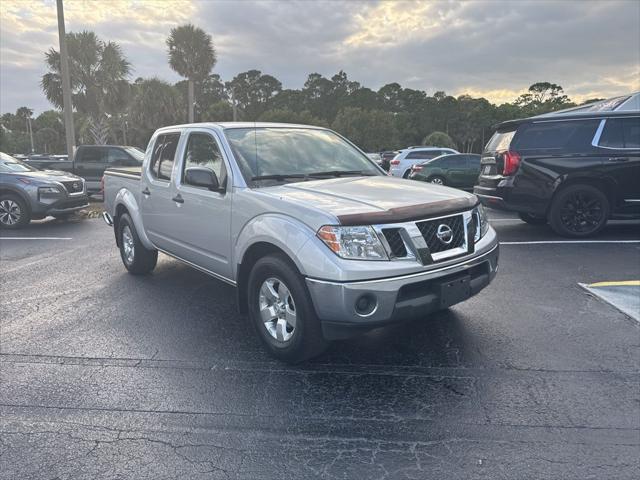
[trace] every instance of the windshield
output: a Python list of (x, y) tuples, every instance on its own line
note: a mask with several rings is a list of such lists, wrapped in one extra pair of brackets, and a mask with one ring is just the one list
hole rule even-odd
[(143, 162), (145, 153), (135, 147), (124, 147), (124, 150), (136, 160), (141, 163)]
[(19, 172), (31, 172), (38, 170), (14, 158), (7, 154), (0, 152), (0, 172), (4, 173)]
[(244, 177), (248, 185), (256, 186), (261, 180), (269, 180), (278, 182), (301, 181), (305, 179), (347, 175), (381, 175), (379, 168), (367, 157), (338, 135), (328, 130), (299, 128), (265, 127), (256, 128), (225, 129), (225, 134)]

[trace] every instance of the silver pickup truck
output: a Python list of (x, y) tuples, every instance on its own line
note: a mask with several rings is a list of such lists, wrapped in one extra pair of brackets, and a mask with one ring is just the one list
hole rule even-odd
[(155, 132), (147, 148), (142, 168), (107, 169), (104, 179), (105, 221), (113, 227), (124, 266), (135, 275), (153, 271), (160, 251), (236, 287), (240, 312), (247, 313), (268, 350), (277, 358), (296, 363), (320, 353), (331, 339), (341, 339), (393, 322), (427, 315), (465, 300), (489, 285), (498, 269), (498, 241), (476, 196), (458, 190), (389, 176), (348, 140), (327, 129), (297, 125), (255, 123), (203, 123), (162, 128)]

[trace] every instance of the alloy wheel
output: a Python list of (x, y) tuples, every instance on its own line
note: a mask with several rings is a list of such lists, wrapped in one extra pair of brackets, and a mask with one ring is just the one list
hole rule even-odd
[(588, 192), (582, 191), (576, 191), (567, 197), (560, 212), (560, 219), (562, 223), (570, 232), (577, 233), (587, 233), (596, 230), (603, 220), (604, 214), (604, 209), (600, 199)]
[(122, 232), (122, 242), (124, 253), (125, 260), (128, 264), (132, 264), (134, 260), (135, 256), (135, 246), (133, 236), (131, 231), (128, 225), (124, 225)]
[(435, 177), (430, 180), (430, 183), (439, 185), (443, 185), (444, 183), (442, 179), (438, 177)]
[(21, 218), (22, 212), (19, 204), (13, 200), (9, 199), (5, 199), (0, 202), (0, 223), (7, 226), (12, 226), (19, 222)]
[(265, 328), (271, 337), (281, 342), (287, 342), (293, 336), (296, 326), (297, 315), (296, 310), (295, 303), (288, 287), (278, 278), (272, 277), (265, 280), (262, 284), (259, 293), (258, 304), (261, 319)]

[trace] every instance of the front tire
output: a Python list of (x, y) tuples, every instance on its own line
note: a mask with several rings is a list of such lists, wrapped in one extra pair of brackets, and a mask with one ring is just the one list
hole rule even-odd
[(149, 273), (156, 267), (158, 253), (157, 250), (150, 250), (145, 247), (140, 240), (131, 217), (125, 213), (119, 218), (118, 227), (118, 239), (121, 257), (124, 265), (131, 274), (140, 275)]
[(606, 224), (609, 214), (609, 203), (605, 193), (593, 186), (584, 184), (570, 185), (562, 190), (554, 197), (549, 216), (549, 223), (553, 230), (560, 235), (568, 237), (587, 237), (598, 233)]
[(248, 283), (248, 308), (249, 316), (261, 340), (271, 355), (278, 359), (287, 363), (296, 364), (319, 354), (328, 346), (322, 334), (320, 322), (317, 317), (303, 278), (284, 255), (276, 254), (263, 257), (256, 262), (249, 276)]
[(523, 221), (531, 225), (539, 226), (548, 224), (546, 217), (542, 217), (538, 216), (528, 213), (519, 213), (519, 218)]
[(12, 194), (4, 194), (0, 196), (0, 227), (8, 229), (17, 229), (27, 225), (30, 221), (30, 213), (24, 201), (19, 196)]

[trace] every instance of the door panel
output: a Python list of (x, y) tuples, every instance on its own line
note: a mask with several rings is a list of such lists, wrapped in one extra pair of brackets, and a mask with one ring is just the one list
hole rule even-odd
[(155, 142), (150, 161), (145, 166), (141, 180), (141, 191), (140, 198), (143, 222), (148, 237), (157, 247), (170, 253), (176, 254), (175, 227), (177, 220), (180, 216), (179, 206), (172, 200), (175, 196), (175, 189), (172, 179), (174, 175), (173, 168), (179, 144), (180, 132), (159, 135)]
[(179, 175), (176, 192), (183, 202), (180, 206), (180, 215), (176, 219), (176, 230), (182, 233), (180, 240), (176, 242), (180, 257), (223, 277), (232, 278), (231, 259), (231, 194), (225, 191), (211, 191), (203, 187), (198, 187), (187, 184), (185, 180), (185, 170), (192, 167), (208, 168), (215, 173), (221, 186), (225, 187), (229, 183), (227, 179), (227, 168), (218, 139), (210, 131), (193, 130), (185, 140), (185, 146), (179, 168)]

